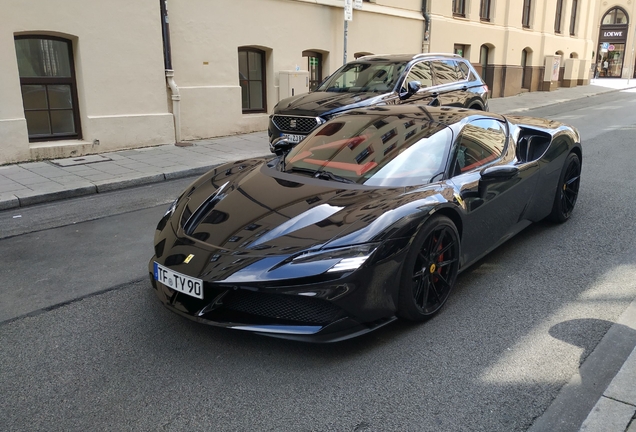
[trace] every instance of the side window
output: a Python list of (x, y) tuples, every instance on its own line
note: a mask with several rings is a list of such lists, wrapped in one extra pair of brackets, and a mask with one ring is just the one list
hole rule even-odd
[(436, 84), (440, 85), (452, 83), (458, 81), (458, 75), (456, 69), (456, 64), (454, 60), (437, 60), (433, 62), (433, 67), (435, 76)]
[(453, 175), (456, 175), (473, 170), (496, 160), (501, 157), (506, 141), (505, 129), (502, 123), (493, 119), (480, 119), (471, 122), (465, 126), (460, 134), (456, 151)]
[(470, 72), (470, 70), (467, 64), (462, 61), (458, 61), (458, 67), (460, 75), (461, 80), (463, 75), (463, 79), (471, 79), (469, 78)]
[(409, 81), (420, 81), (422, 89), (423, 88), (429, 87), (433, 86), (432, 79), (431, 67), (429, 62), (417, 62), (411, 69), (404, 83), (405, 89)]

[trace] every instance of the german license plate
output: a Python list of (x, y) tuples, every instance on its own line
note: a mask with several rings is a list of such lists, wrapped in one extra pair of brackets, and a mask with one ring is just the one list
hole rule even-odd
[(304, 139), (305, 137), (305, 135), (292, 134), (282, 134), (282, 137), (285, 139), (289, 140), (289, 141), (294, 143), (298, 143)]
[(155, 280), (172, 289), (196, 298), (203, 299), (203, 280), (191, 277), (190, 277), (174, 271), (161, 265), (154, 261), (154, 274)]

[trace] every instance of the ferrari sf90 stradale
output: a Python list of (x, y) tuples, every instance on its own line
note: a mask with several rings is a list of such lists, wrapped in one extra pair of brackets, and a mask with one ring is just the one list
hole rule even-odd
[(150, 279), (160, 300), (171, 310), (198, 322), (297, 340), (336, 341), (363, 334), (399, 318), (414, 321), (426, 320), (440, 310), (450, 295), (458, 273), (532, 223), (547, 218), (561, 223), (571, 217), (578, 195), (582, 156), (579, 134), (574, 128), (554, 121), (443, 107), (409, 106), (382, 106), (346, 112), (318, 127), (296, 147), (284, 140), (273, 144), (279, 156), (239, 161), (215, 168), (191, 184), (170, 207), (157, 226), (154, 245), (155, 253), (149, 264)]

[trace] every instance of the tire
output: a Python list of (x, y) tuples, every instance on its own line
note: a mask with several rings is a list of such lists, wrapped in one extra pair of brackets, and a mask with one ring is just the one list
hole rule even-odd
[(449, 296), (455, 283), (459, 267), (460, 240), (458, 232), (452, 221), (444, 216), (434, 216), (423, 225), (413, 241), (403, 266), (399, 291), (397, 316), (410, 321), (423, 321), (429, 319), (439, 311), (445, 303)]
[(555, 223), (563, 223), (569, 219), (575, 206), (577, 200), (580, 183), (581, 165), (578, 155), (574, 153), (570, 153), (567, 157), (561, 172), (555, 196), (551, 213), (548, 218)]

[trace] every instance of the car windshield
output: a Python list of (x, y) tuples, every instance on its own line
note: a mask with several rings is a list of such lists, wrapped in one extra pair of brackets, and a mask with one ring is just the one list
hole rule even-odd
[[(422, 113), (411, 114), (381, 115), (355, 112), (340, 116), (328, 122), (317, 129), (291, 151), (285, 158), (285, 171), (334, 181), (353, 182), (370, 186), (409, 186), (429, 183), (443, 173), (453, 137), (451, 129), (444, 125), (432, 121)], [(380, 106), (374, 110), (383, 110)]]
[(392, 91), (395, 87), (400, 75), (404, 70), (406, 62), (375, 62), (354, 62), (346, 64), (337, 71), (318, 87), (316, 91), (337, 92), (373, 92), (384, 93)]

